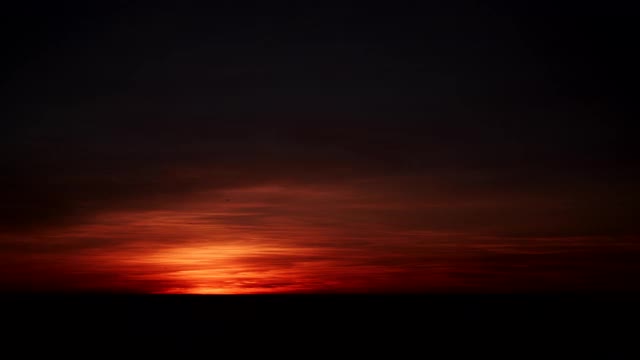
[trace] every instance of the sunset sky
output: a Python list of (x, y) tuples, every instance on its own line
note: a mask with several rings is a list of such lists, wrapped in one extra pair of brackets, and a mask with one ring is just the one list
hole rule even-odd
[(365, 6), (306, 1), (281, 6), (268, 2), (217, 1), (134, 4), (127, 1), (83, 2), (25, 1), (4, 12), (0, 166), (0, 291), (237, 294), (290, 293), (459, 293), (640, 290), (640, 273), (638, 131), (631, 121), (631, 73), (637, 66), (632, 57), (632, 16), (599, 7), (498, 6), (459, 1), (419, 1), (402, 7), (394, 2), (372, 2)]

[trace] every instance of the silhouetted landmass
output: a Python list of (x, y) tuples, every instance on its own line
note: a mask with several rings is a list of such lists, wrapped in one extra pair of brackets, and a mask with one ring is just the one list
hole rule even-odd
[(70, 342), (92, 344), (94, 349), (146, 344), (155, 350), (174, 345), (185, 350), (210, 346), (214, 347), (227, 345), (227, 339), (244, 342), (249, 350), (256, 347), (256, 341), (263, 341), (284, 350), (301, 344), (311, 351), (331, 348), (339, 344), (369, 352), (379, 347), (396, 347), (398, 351), (419, 350), (427, 354), (433, 351), (495, 353), (505, 353), (515, 346), (518, 351), (512, 355), (543, 354), (599, 354), (610, 357), (624, 357), (633, 353), (640, 318), (637, 306), (640, 298), (639, 294), (550, 295), (546, 294), (528, 295), (269, 295), (247, 296), (154, 295), (118, 295), (4, 294), (2, 298), (2, 327), (6, 344), (37, 339), (63, 339), (57, 346), (73, 348)]

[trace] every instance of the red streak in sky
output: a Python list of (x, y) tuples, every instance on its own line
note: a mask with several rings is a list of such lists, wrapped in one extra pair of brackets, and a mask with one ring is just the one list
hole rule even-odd
[(43, 231), (15, 240), (14, 249), (1, 255), (3, 275), (0, 279), (6, 288), (41, 290), (100, 291), (211, 294), (423, 292), (473, 292), (589, 289), (615, 287), (622, 274), (629, 273), (628, 264), (614, 262), (618, 256), (633, 247), (633, 242), (620, 239), (585, 237), (505, 236), (483, 226), (446, 226), (429, 217), (431, 213), (450, 212), (454, 209), (505, 207), (499, 199), (489, 202), (479, 199), (470, 205), (435, 197), (429, 199), (404, 196), (396, 191), (377, 192), (362, 186), (314, 186), (292, 185), (256, 187), (204, 194), (164, 208), (103, 213), (84, 224)]

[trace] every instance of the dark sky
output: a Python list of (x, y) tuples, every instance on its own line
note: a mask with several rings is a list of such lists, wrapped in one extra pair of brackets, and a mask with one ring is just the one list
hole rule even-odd
[(45, 2), (25, 1), (3, 10), (2, 138), (0, 156), (0, 290), (79, 290), (162, 292), (305, 292), (638, 290), (633, 279), (640, 275), (640, 247), (636, 217), (638, 210), (637, 127), (632, 124), (631, 74), (635, 71), (633, 18), (626, 9), (578, 3), (545, 7), (524, 2), (510, 6), (470, 2), (372, 2), (362, 5), (297, 2), (293, 4), (230, 2)]

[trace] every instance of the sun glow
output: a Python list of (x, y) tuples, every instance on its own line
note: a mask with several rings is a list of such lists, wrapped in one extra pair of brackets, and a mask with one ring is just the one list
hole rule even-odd
[(296, 264), (294, 259), (287, 267), (278, 262), (272, 263), (274, 257), (292, 259), (308, 256), (313, 249), (268, 246), (238, 242), (233, 244), (215, 245), (204, 245), (165, 249), (131, 261), (153, 271), (151, 273), (137, 276), (138, 280), (160, 280), (179, 285), (175, 287), (171, 286), (156, 292), (166, 294), (230, 294), (286, 292), (302, 291), (300, 268), (305, 268), (304, 264)]

